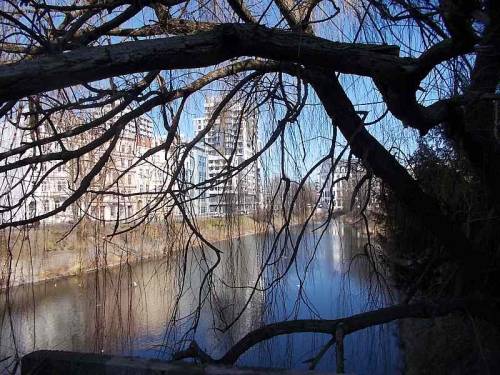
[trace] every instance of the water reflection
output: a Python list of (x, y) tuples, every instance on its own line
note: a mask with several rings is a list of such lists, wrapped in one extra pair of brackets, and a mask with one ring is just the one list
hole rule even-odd
[[(207, 271), (219, 261), (211, 249), (196, 249), (172, 259), (149, 261), (71, 278), (11, 289), (9, 294), (3, 293), (0, 308), (1, 317), (0, 358), (10, 355), (17, 349), (21, 355), (35, 349), (51, 349), (115, 353), (167, 358), (184, 344), (186, 339), (196, 338), (200, 346), (216, 357), (222, 354), (247, 332), (266, 323), (295, 318), (335, 318), (365, 311), (384, 304), (386, 296), (376, 285), (363, 257), (358, 256), (367, 240), (351, 226), (337, 223), (323, 233), (309, 229), (301, 241), (296, 261), (284, 277), (276, 279), (287, 267), (293, 255), (291, 250), (298, 233), (292, 233), (291, 242), (277, 244), (277, 251), (270, 253), (274, 237), (261, 235), (248, 236), (221, 245), (220, 263), (211, 276), (206, 278)], [(378, 374), (395, 373), (398, 369), (398, 349), (392, 326), (373, 328), (350, 335), (346, 340), (346, 370), (359, 374)], [(307, 368), (302, 362), (316, 354), (329, 337), (325, 335), (299, 334), (272, 339), (247, 352), (238, 363), (244, 365)], [(335, 369), (334, 350), (330, 350), (317, 368), (325, 370)], [(268, 265), (261, 275), (262, 264)], [(197, 311), (200, 300), (203, 307)], [(233, 324), (234, 319), (241, 314), (240, 318)]]

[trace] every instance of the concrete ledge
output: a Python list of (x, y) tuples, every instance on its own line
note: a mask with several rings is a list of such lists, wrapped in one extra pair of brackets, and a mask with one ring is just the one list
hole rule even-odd
[(226, 375), (230, 374), (247, 375), (280, 374), (312, 374), (307, 371), (298, 371), (252, 368), (241, 368), (226, 366), (216, 366), (212, 365), (200, 366), (183, 363), (170, 363), (157, 360), (88, 353), (83, 353), (64, 351), (56, 351), (43, 350), (33, 352), (23, 357), (21, 361), (21, 375), (42, 375), (75, 374), (82, 375), (86, 374), (99, 375), (143, 375), (147, 374), (190, 375), (206, 374), (211, 375)]

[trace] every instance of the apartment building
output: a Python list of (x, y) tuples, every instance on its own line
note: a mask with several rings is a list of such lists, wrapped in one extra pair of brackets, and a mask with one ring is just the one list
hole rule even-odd
[[(207, 209), (209, 215), (238, 214), (247, 214), (256, 210), (262, 201), (261, 184), (261, 173), (259, 160), (248, 162), (259, 150), (258, 125), (258, 117), (256, 112), (248, 113), (242, 113), (243, 108), (240, 102), (229, 103), (214, 122), (212, 127), (203, 138), (203, 146), (207, 156), (207, 178), (218, 182), (207, 191)], [(195, 132), (197, 136), (209, 123), (212, 114), (221, 99), (215, 96), (207, 99), (205, 103), (203, 116), (194, 120)], [(231, 173), (235, 168), (240, 168), (239, 173)]]
[(183, 197), (184, 199), (185, 205), (191, 213), (197, 216), (209, 216), (208, 201), (208, 195), (205, 183), (207, 179), (207, 169), (208, 157), (204, 146), (195, 145), (188, 154), (184, 166), (184, 176), (178, 180), (181, 189), (183, 188), (186, 192)]
[[(253, 212), (262, 201), (261, 194), (259, 161), (254, 161), (242, 167), (243, 162), (254, 156), (258, 149), (257, 120), (256, 114), (241, 116), (241, 104), (235, 103), (225, 110), (202, 141), (190, 148), (183, 165), (182, 173), (177, 176), (174, 188), (178, 193), (179, 200), (189, 213), (199, 216), (216, 216), (228, 213), (240, 214)], [(74, 223), (85, 215), (89, 218), (112, 222), (117, 220), (130, 222), (149, 212), (151, 203), (156, 202), (169, 184), (174, 169), (179, 167), (179, 162), (187, 144), (184, 140), (176, 140), (167, 156), (162, 152), (143, 158), (144, 153), (161, 142), (160, 137), (154, 135), (152, 121), (146, 116), (141, 116), (127, 124), (108, 161), (99, 174), (94, 177), (87, 193), (63, 211), (45, 219), (44, 223)], [(30, 177), (23, 176), (23, 170), (13, 170), (11, 175), (4, 175), (0, 187), (10, 201), (22, 201), (15, 213), (2, 213), (2, 221), (33, 217), (53, 211), (62, 205), (78, 187), (84, 177), (98, 161), (105, 149), (106, 145), (60, 165), (57, 161), (49, 161), (37, 165), (38, 170), (32, 171)], [(88, 131), (77, 137), (73, 137), (66, 147), (73, 149), (79, 147), (100, 136), (124, 111), (101, 127)], [(217, 97), (206, 100), (203, 116), (194, 120), (195, 134), (204, 129), (217, 103)], [(59, 131), (75, 127), (83, 122), (79, 115), (69, 113), (56, 124)], [(32, 134), (25, 131), (17, 131), (5, 138), (0, 146), (4, 151), (13, 146), (4, 140), (11, 139), (18, 143), (31, 140)], [(33, 187), (33, 183), (46, 174), (47, 176), (28, 199), (22, 199), (24, 193)], [(229, 179), (224, 177), (228, 170), (228, 166), (242, 168)], [(55, 152), (60, 145), (52, 144), (43, 147), (43, 152)], [(112, 106), (106, 106), (93, 115), (97, 117), (112, 110)], [(155, 215), (163, 219), (163, 214), (155, 209)], [(6, 132), (13, 127), (3, 126)], [(179, 215), (180, 211), (176, 209), (174, 213)], [(47, 134), (53, 134), (47, 128)]]
[[(350, 161), (344, 160), (340, 160), (333, 170), (331, 159), (327, 161), (321, 166), (316, 186), (318, 192), (324, 187), (320, 197), (320, 202), (323, 207), (332, 209), (336, 212), (340, 212), (344, 213), (352, 211), (356, 212), (361, 210), (368, 200), (368, 209), (376, 209), (375, 191), (377, 190), (377, 182), (373, 179), (369, 190), (368, 179), (361, 181), (367, 173), (360, 161), (354, 159)], [(352, 205), (352, 197), (356, 189), (357, 191), (354, 201), (354, 205)]]
[[(153, 123), (147, 116), (140, 116), (126, 125), (117, 144), (113, 150), (107, 163), (93, 179), (87, 193), (63, 211), (45, 219), (44, 222), (49, 224), (75, 222), (84, 215), (90, 218), (108, 221), (124, 220), (132, 221), (146, 212), (155, 192), (160, 192), (165, 189), (169, 180), (168, 158), (161, 152), (145, 158), (144, 153), (161, 142), (161, 138), (153, 136)], [(35, 182), (40, 180), (40, 176), (47, 176), (30, 197), (24, 200), (14, 215), (2, 214), (2, 220), (17, 220), (36, 216), (53, 211), (62, 205), (80, 185), (86, 174), (91, 171), (106, 149), (105, 145), (63, 164), (58, 161), (49, 161), (38, 164), (36, 169), (23, 176), (23, 180), (18, 177), (4, 175), (2, 181), (2, 192), (10, 186), (17, 186), (16, 191), (9, 195), (10, 201), (20, 201), (24, 193), (32, 189)], [(67, 149), (75, 149), (100, 136), (115, 120), (127, 111), (123, 111), (100, 127), (88, 131), (66, 143)], [(71, 128), (90, 119), (68, 113), (55, 125), (60, 131)], [(31, 141), (32, 133), (25, 131), (14, 134), (25, 142)], [(43, 146), (42, 152), (57, 152), (60, 144), (53, 144)], [(48, 135), (52, 134), (49, 129), (40, 129), (42, 137), (45, 130)], [(103, 113), (108, 112), (112, 106), (107, 106), (102, 109)], [(7, 149), (13, 146), (4, 144), (2, 148)], [(99, 117), (100, 113), (95, 112), (93, 118)], [(3, 129), (11, 129), (11, 126), (4, 126)], [(20, 171), (12, 171), (21, 176)]]

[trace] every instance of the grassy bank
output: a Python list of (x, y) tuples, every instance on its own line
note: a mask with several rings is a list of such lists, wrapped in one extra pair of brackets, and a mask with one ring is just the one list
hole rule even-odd
[[(92, 222), (83, 223), (71, 231), (69, 225), (41, 225), (35, 228), (24, 228), (14, 232), (3, 232), (0, 236), (2, 265), (0, 279), (0, 289), (28, 283), (33, 283), (77, 275), (87, 272), (127, 264), (131, 264), (142, 260), (166, 257), (174, 257), (186, 247), (201, 246), (202, 241), (193, 236), (193, 230), (185, 223), (177, 221), (150, 223), (126, 233), (110, 236), (113, 231), (113, 226)], [(272, 220), (258, 220), (249, 216), (237, 216), (229, 218), (201, 218), (192, 223), (205, 240), (215, 243), (257, 233), (265, 232), (281, 225), (283, 221), (276, 218)], [(297, 218), (294, 222), (301, 222)]]

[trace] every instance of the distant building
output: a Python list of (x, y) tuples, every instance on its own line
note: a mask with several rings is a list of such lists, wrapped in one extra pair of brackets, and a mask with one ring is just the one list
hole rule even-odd
[(187, 206), (192, 208), (191, 212), (196, 215), (203, 216), (209, 215), (208, 202), (208, 195), (206, 187), (202, 184), (207, 181), (207, 172), (208, 156), (204, 148), (197, 145), (195, 145), (189, 153), (184, 166), (185, 170), (185, 174), (184, 178), (180, 179), (180, 185), (186, 189), (189, 193), (185, 196), (185, 200), (189, 203)]
[[(256, 154), (259, 149), (256, 114), (241, 116), (241, 105), (235, 103), (222, 112), (211, 130), (195, 145), (189, 150), (182, 172), (176, 179), (173, 189), (179, 192), (178, 198), (189, 213), (198, 216), (211, 216), (229, 213), (241, 214), (253, 212), (262, 201), (259, 161), (253, 161), (229, 178), (223, 174), (228, 165), (236, 167)], [(167, 156), (162, 152), (143, 158), (146, 152), (162, 141), (153, 134), (153, 124), (147, 116), (141, 116), (127, 124), (106, 165), (93, 179), (89, 191), (63, 211), (43, 220), (47, 223), (74, 223), (85, 215), (91, 219), (109, 221), (123, 220), (131, 222), (146, 214), (150, 215), (150, 202), (170, 184), (171, 175), (187, 145), (186, 141), (176, 140)], [(4, 174), (0, 187), (0, 204), (5, 207), (21, 202), (14, 211), (4, 210), (0, 217), (4, 221), (20, 220), (51, 212), (61, 206), (80, 185), (82, 179), (92, 168), (103, 154), (106, 144), (99, 148), (60, 165), (55, 161), (49, 161), (38, 164), (37, 170), (18, 168)], [(34, 134), (5, 123), (2, 129), (3, 137), (0, 150), (7, 151), (11, 148), (33, 140)], [(98, 128), (90, 130), (65, 142), (68, 149), (75, 149), (100, 136), (124, 111)], [(205, 128), (217, 103), (216, 97), (206, 101), (204, 116), (196, 119), (194, 123), (196, 135)], [(75, 114), (68, 113), (55, 125), (59, 131), (72, 128), (83, 121)], [(52, 143), (42, 147), (42, 152), (59, 151), (60, 144)], [(109, 105), (87, 117), (90, 121), (93, 116), (98, 117), (113, 108)], [(44, 180), (27, 199), (24, 194), (34, 188), (34, 182)], [(155, 207), (154, 217), (163, 218), (163, 214)], [(40, 129), (41, 133), (52, 135), (52, 129)], [(213, 181), (224, 181), (216, 186)], [(181, 215), (177, 208), (173, 213)]]
[[(111, 221), (126, 219), (131, 220), (136, 213), (148, 211), (149, 192), (158, 192), (165, 188), (168, 178), (168, 165), (164, 154), (158, 153), (141, 160), (142, 154), (160, 141), (153, 136), (152, 122), (144, 115), (127, 124), (105, 167), (94, 177), (87, 193), (63, 211), (43, 220), (47, 223), (64, 223), (75, 222), (85, 214), (90, 218)], [(82, 179), (92, 168), (104, 152), (105, 146), (58, 166), (59, 161), (49, 161), (38, 164), (38, 168), (26, 176), (24, 181), (18, 181), (19, 185), (14, 194), (10, 194), (9, 199), (14, 202), (24, 200), (15, 218), (2, 214), (2, 220), (18, 220), (38, 216), (56, 209), (62, 205), (80, 185)], [(84, 133), (79, 137), (74, 137), (66, 147), (74, 149), (83, 145), (102, 134), (108, 125)], [(59, 131), (81, 122), (81, 118), (67, 113), (57, 125)], [(23, 200), (24, 193), (34, 188), (33, 184), (45, 175), (47, 175), (31, 196)], [(15, 134), (25, 142), (33, 141), (33, 135), (26, 130), (20, 134)], [(58, 144), (53, 143), (43, 147), (42, 152), (57, 152)], [(4, 176), (2, 183), (6, 186), (13, 183)], [(40, 129), (41, 133), (53, 134), (47, 129)], [(111, 108), (106, 107), (102, 109), (108, 112)], [(8, 149), (5, 144), (2, 149)], [(12, 128), (7, 125), (5, 129)], [(113, 123), (112, 119), (107, 123)]]
[[(0, 174), (0, 219), (2, 223), (4, 222), (18, 220), (25, 218), (29, 203), (20, 201), (28, 185), (26, 181), (29, 177), (28, 167), (22, 167), (6, 171)], [(21, 130), (21, 127), (15, 127), (7, 122), (10, 120), (15, 123), (17, 119), (8, 119), (1, 126), (0, 133), (0, 153), (8, 152), (13, 148), (20, 146), (24, 139), (23, 135), (27, 130)], [(12, 157), (6, 157), (2, 155), (2, 159), (0, 165), (5, 165), (14, 161)]]
[[(255, 155), (259, 149), (258, 126), (257, 113), (243, 114), (241, 104), (237, 103), (230, 103), (222, 112), (215, 121), (209, 132), (203, 137), (204, 147), (208, 157), (208, 179), (216, 179), (221, 183), (208, 190), (208, 212), (212, 215), (235, 213), (249, 213), (255, 211), (262, 202), (260, 163), (258, 159), (245, 166), (242, 171), (227, 179), (227, 170), (228, 166), (234, 167), (238, 166)], [(205, 129), (218, 103), (218, 98), (212, 97), (205, 102), (204, 115), (195, 119), (195, 131), (197, 135)]]
[[(376, 209), (375, 192), (378, 187), (377, 179), (372, 179), (370, 188), (369, 185), (369, 179), (363, 179), (366, 175), (366, 170), (358, 160), (353, 159), (349, 162), (341, 159), (333, 169), (331, 160), (326, 161), (322, 166), (318, 175), (318, 180), (316, 184), (317, 191), (321, 193), (320, 200), (322, 207), (332, 209), (336, 212), (346, 213), (351, 211), (358, 212), (367, 204), (367, 209), (372, 210)], [(356, 191), (354, 202), (352, 200), (353, 195)], [(324, 185), (323, 192), (320, 191)]]

